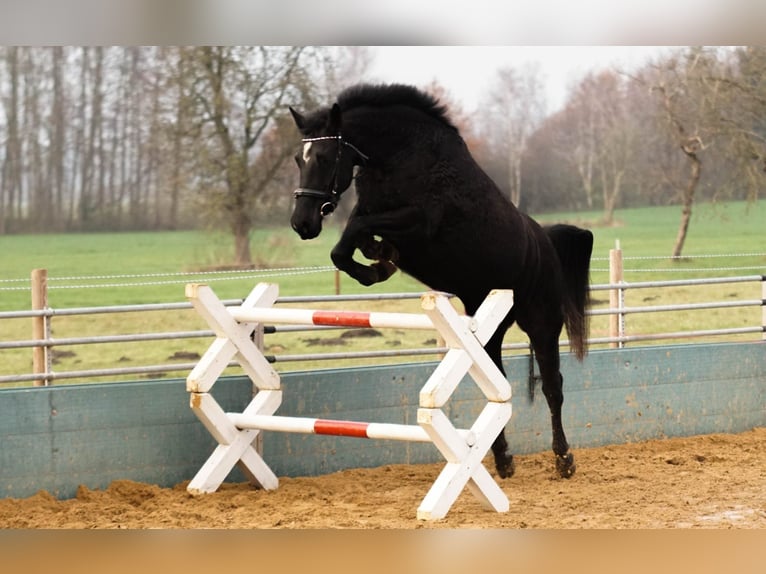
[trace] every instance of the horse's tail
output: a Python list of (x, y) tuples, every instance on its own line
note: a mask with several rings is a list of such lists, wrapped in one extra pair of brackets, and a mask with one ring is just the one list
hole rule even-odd
[(571, 347), (579, 361), (587, 354), (587, 340), (589, 323), (586, 311), (590, 304), (589, 272), (593, 241), (593, 236), (590, 231), (566, 224), (557, 224), (544, 229), (555, 248), (560, 261), (565, 289), (564, 304), (565, 323)]

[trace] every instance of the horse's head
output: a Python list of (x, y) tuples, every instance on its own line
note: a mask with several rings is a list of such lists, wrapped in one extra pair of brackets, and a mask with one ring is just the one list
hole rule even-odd
[(300, 173), (299, 186), (294, 193), (296, 200), (291, 220), (291, 227), (304, 239), (311, 239), (319, 235), (322, 229), (322, 219), (334, 211), (341, 195), (351, 185), (354, 167), (368, 158), (354, 146), (344, 139), (341, 134), (341, 110), (337, 103), (327, 113), (326, 121), (318, 122), (313, 118), (309, 120), (291, 108), (290, 111), (302, 136), (303, 147), (295, 157)]

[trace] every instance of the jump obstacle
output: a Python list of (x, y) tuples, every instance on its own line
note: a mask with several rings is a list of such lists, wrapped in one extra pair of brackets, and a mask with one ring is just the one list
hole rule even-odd
[[(188, 376), (186, 385), (192, 410), (219, 444), (186, 488), (192, 495), (215, 492), (236, 464), (250, 482), (266, 490), (278, 488), (278, 479), (254, 446), (262, 430), (434, 443), (447, 463), (417, 509), (417, 519), (432, 520), (443, 518), (465, 487), (488, 509), (503, 513), (509, 510), (509, 501), (482, 463), (494, 439), (511, 418), (511, 385), (482, 348), (514, 304), (511, 290), (492, 290), (473, 317), (460, 316), (444, 294), (429, 292), (422, 295), (420, 304), (425, 314), (287, 309), (273, 308), (278, 296), (278, 284), (259, 283), (240, 306), (226, 308), (208, 285), (190, 284), (186, 285), (186, 296), (216, 334), (216, 338)], [(318, 419), (274, 415), (282, 401), (280, 378), (250, 336), (258, 326), (267, 323), (437, 330), (449, 349), (420, 391), (416, 425)], [(254, 385), (255, 396), (242, 413), (226, 413), (209, 392), (233, 358), (239, 363)], [(456, 429), (442, 409), (467, 373), (474, 380), (488, 401), (470, 429)]]

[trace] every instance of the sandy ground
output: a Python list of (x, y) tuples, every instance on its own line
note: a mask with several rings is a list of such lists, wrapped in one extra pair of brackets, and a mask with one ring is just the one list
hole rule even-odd
[(738, 434), (718, 434), (576, 450), (577, 474), (567, 481), (554, 474), (553, 455), (547, 452), (517, 457), (517, 475), (500, 483), (511, 503), (510, 512), (500, 514), (484, 509), (468, 491), (462, 493), (444, 520), (427, 522), (416, 519), (416, 509), (443, 465), (393, 465), (370, 469), (354, 469), (319, 477), (282, 478), (276, 491), (262, 491), (245, 484), (225, 484), (215, 493), (198, 497), (187, 494), (184, 483), (170, 489), (126, 480), (116, 481), (103, 491), (80, 487), (76, 498), (60, 502), (44, 490), (26, 499), (0, 499), (0, 528), (105, 529), (203, 528), (224, 529), (316, 529), (320, 528), (367, 529), (465, 528), (596, 529), (670, 528), (746, 529), (766, 527), (766, 427)]

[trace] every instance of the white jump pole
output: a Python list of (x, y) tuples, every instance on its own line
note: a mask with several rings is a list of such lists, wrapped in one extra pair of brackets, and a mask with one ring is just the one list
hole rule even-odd
[[(446, 459), (446, 465), (418, 508), (417, 518), (428, 520), (443, 518), (462, 490), (467, 487), (487, 508), (500, 512), (508, 511), (509, 501), (482, 463), (494, 439), (511, 418), (511, 386), (482, 348), (514, 304), (512, 291), (492, 291), (473, 317), (459, 316), (444, 294), (426, 292), (420, 301), (425, 314), (289, 309), (274, 309), (279, 287), (272, 284), (258, 284), (241, 306), (226, 308), (208, 286), (192, 284), (186, 286), (187, 297), (216, 334), (216, 339), (186, 379), (191, 408), (219, 444), (186, 489), (195, 495), (216, 491), (236, 463), (252, 482), (265, 489), (277, 489), (278, 479), (252, 445), (261, 431), (273, 431), (433, 443)], [(265, 323), (416, 329), (436, 329), (450, 348), (420, 391), (420, 407), (417, 412), (418, 425), (350, 421), (273, 415), (283, 401), (280, 378), (250, 338), (257, 325)], [(225, 413), (209, 392), (233, 357), (237, 360), (251, 379), (257, 392), (243, 413)], [(470, 374), (488, 401), (470, 429), (456, 429), (441, 410), (466, 374)]]
[(410, 313), (365, 312), (343, 311), (332, 311), (286, 308), (282, 309), (268, 308), (253, 308), (231, 307), (230, 311), (233, 318), (240, 322), (273, 323), (299, 325), (334, 326), (340, 327), (421, 329), (434, 330), (434, 325), (427, 315)]
[[(414, 442), (433, 442), (427, 433), (421, 426), (390, 423), (380, 423), (296, 417), (253, 415), (248, 415), (241, 413), (227, 413), (233, 424), (239, 429), (253, 429), (271, 431), (374, 439), (395, 440)], [(475, 444), (475, 437), (471, 430), (459, 429), (458, 432), (467, 445)]]

